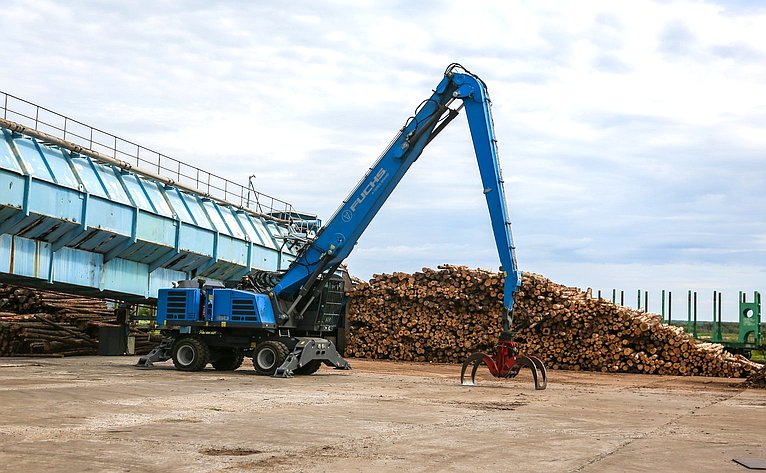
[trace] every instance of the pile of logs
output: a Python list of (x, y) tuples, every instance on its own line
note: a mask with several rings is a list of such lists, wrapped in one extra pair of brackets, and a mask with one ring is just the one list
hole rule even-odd
[(75, 325), (64, 322), (54, 322), (49, 314), (12, 315), (3, 313), (0, 319), (0, 352), (1, 356), (56, 354), (63, 356), (72, 355), (89, 355), (96, 354), (97, 346), (97, 341)]
[[(103, 300), (5, 285), (0, 285), (0, 356), (50, 356), (93, 355), (97, 354), (99, 326), (113, 326), (117, 324), (114, 312)], [(130, 334), (136, 337), (136, 354), (145, 354), (153, 348), (157, 341), (151, 341), (148, 334), (133, 330)]]
[(53, 313), (72, 316), (82, 321), (91, 320), (98, 320), (105, 321), (114, 319), (114, 312), (103, 300), (54, 292), (37, 290), (0, 284), (0, 312), (12, 312), (18, 314), (41, 313)]
[(766, 367), (758, 371), (751, 373), (748, 377), (745, 383), (746, 387), (766, 389)]
[[(552, 369), (737, 377), (744, 377), (761, 367), (743, 357), (726, 353), (721, 345), (697, 342), (680, 328), (663, 324), (658, 316), (620, 306), (592, 296), (591, 292), (560, 285), (534, 273), (524, 273), (514, 308), (514, 331), (524, 353), (537, 355)], [(358, 285), (350, 294), (348, 343), (346, 355), (358, 357), (399, 360), (459, 363), (475, 351), (492, 349), (500, 334), (503, 291), (503, 278), (499, 273), (454, 266), (439, 266), (438, 270), (425, 268), (416, 274), (395, 273), (390, 275), (375, 275), (370, 282)]]

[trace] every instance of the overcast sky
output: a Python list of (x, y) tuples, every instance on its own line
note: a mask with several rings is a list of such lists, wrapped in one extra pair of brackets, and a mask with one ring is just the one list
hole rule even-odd
[[(637, 287), (651, 291), (650, 309), (659, 310), (658, 289), (674, 290), (674, 317), (685, 317), (685, 289), (698, 289), (703, 302), (713, 289), (723, 290), (732, 307), (738, 290), (766, 290), (766, 12), (761, 1), (514, 2), (358, 1), (225, 2), (195, 1), (116, 2), (5, 0), (0, 15), (0, 89), (240, 182), (255, 173), (257, 188), (327, 220), (419, 103), (430, 95), (448, 63), (459, 62), (480, 76), (489, 87), (520, 268), (572, 286), (625, 289), (633, 306)], [(365, 278), (379, 272), (412, 271), (446, 262), (495, 269), (499, 266), (465, 118), (459, 118), (427, 148), (359, 242), (348, 263), (353, 274)]]

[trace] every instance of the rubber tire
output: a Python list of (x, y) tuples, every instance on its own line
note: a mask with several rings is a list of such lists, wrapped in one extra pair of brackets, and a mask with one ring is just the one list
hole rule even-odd
[(234, 371), (242, 365), (244, 358), (243, 354), (229, 354), (231, 355), (222, 356), (216, 360), (211, 363), (214, 369), (220, 371)]
[[(210, 358), (210, 351), (207, 345), (203, 342), (195, 338), (184, 338), (179, 340), (173, 345), (172, 352), (173, 363), (178, 370), (185, 371), (200, 371), (204, 369), (208, 363)], [(188, 355), (192, 356), (188, 360)], [(181, 356), (179, 359), (179, 352)]]
[(310, 375), (314, 373), (319, 370), (322, 365), (322, 360), (312, 360), (303, 366), (294, 370), (294, 374), (299, 375)]
[[(277, 368), (283, 364), (289, 353), (288, 346), (279, 341), (270, 340), (262, 342), (256, 347), (253, 353), (253, 364), (257, 374), (262, 375), (271, 376), (275, 373)], [(274, 354), (274, 362), (269, 366), (259, 364), (259, 358), (261, 354), (266, 352), (269, 351)]]

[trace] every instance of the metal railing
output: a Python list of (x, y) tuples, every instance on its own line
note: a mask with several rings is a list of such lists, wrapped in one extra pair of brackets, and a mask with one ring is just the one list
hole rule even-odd
[(78, 146), (129, 163), (137, 168), (152, 172), (190, 188), (195, 189), (200, 193), (267, 215), (291, 215), (294, 211), (292, 205), (280, 199), (255, 191), (251, 186), (247, 187), (142, 146), (85, 124), (10, 94), (0, 91), (0, 114), (5, 119), (61, 139)]

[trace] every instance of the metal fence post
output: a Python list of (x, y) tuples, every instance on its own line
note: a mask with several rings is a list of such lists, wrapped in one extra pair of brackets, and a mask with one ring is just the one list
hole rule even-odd
[(668, 324), (672, 325), (672, 291), (668, 291)]
[(693, 336), (696, 340), (698, 338), (697, 315), (697, 293), (698, 292), (694, 291), (693, 296)]
[(691, 322), (692, 318), (691, 303), (691, 290), (688, 290), (687, 297), (687, 333), (691, 333), (692, 331)]
[(718, 316), (717, 328), (718, 336), (719, 341), (723, 341), (722, 336), (722, 292), (718, 291), (718, 297), (717, 302), (718, 306), (717, 310)]

